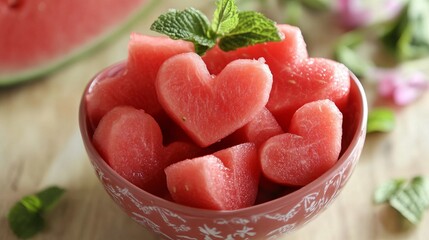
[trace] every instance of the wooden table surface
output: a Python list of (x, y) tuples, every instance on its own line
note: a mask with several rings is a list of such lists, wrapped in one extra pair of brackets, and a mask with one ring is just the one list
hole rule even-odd
[[(102, 49), (95, 51), (90, 55), (38, 81), (0, 90), (0, 181), (2, 188), (0, 192), (0, 240), (16, 239), (9, 228), (6, 217), (9, 208), (21, 197), (53, 184), (66, 188), (67, 192), (54, 210), (47, 217), (48, 227), (33, 239), (93, 239), (154, 239), (142, 228), (121, 212), (104, 191), (93, 172), (82, 144), (78, 127), (78, 109), (80, 98), (86, 84), (97, 71), (113, 63), (126, 57), (128, 33), (121, 36)], [(416, 102), (397, 111), (397, 125), (392, 133), (368, 135), (361, 159), (349, 182), (339, 196), (329, 208), (313, 221), (304, 227), (288, 235), (283, 239), (347, 239), (351, 240), (382, 239), (427, 239), (429, 235), (429, 216), (425, 216), (420, 225), (409, 230), (401, 230), (394, 212), (385, 207), (372, 205), (372, 193), (376, 186), (392, 178), (401, 177), (408, 178), (418, 174), (429, 175), (429, 94), (426, 94)], [(161, 13), (171, 7), (196, 6), (203, 5), (197, 1), (162, 1), (144, 19), (134, 26), (132, 30), (149, 34), (150, 23)], [(371, 103), (373, 98), (373, 86), (365, 86)], [(418, 63), (422, 70), (428, 69), (429, 61), (423, 60)], [(330, 43), (326, 33), (317, 37), (321, 42)], [(315, 51), (314, 55), (325, 53)]]

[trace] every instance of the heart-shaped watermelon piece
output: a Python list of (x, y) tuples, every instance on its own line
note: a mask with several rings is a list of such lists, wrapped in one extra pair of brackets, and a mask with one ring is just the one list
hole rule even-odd
[(326, 99), (312, 102), (306, 104), (297, 110), (292, 119), (289, 132), (272, 137), (263, 144), (260, 149), (260, 158), (262, 171), (267, 178), (275, 182), (286, 185), (303, 186), (314, 180), (333, 166), (338, 160), (341, 149), (343, 115), (331, 100)]
[(258, 190), (258, 186), (260, 174), (260, 169), (257, 151), (255, 144), (249, 143), (245, 143), (216, 152), (216, 153), (192, 159), (188, 159), (168, 166), (165, 170), (167, 181), (167, 186), (172, 198), (175, 202), (190, 206), (208, 209), (225, 210), (231, 210), (250, 206), (254, 204)]
[(219, 141), (247, 123), (263, 109), (268, 100), (272, 85), (272, 75), (267, 65), (261, 60), (236, 60), (227, 65), (219, 75), (214, 76), (209, 73), (201, 57), (194, 53), (183, 53), (166, 60), (159, 70), (156, 83), (156, 88), (159, 101), (167, 113), (199, 146), (204, 147)]

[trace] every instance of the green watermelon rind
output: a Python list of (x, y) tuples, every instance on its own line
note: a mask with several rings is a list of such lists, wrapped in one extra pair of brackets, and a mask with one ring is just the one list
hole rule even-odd
[(155, 0), (147, 0), (147, 2), (143, 3), (141, 7), (132, 15), (116, 25), (106, 32), (96, 37), (83, 45), (78, 47), (71, 51), (71, 53), (58, 57), (41, 65), (31, 68), (31, 69), (14, 73), (2, 75), (0, 73), (0, 87), (4, 87), (39, 79), (50, 74), (63, 67), (86, 56), (96, 50), (101, 48), (122, 34), (123, 34), (134, 25), (148, 15), (157, 5), (161, 1)]

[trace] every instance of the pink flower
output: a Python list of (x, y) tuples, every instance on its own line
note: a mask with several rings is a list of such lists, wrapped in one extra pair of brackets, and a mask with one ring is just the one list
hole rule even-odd
[(341, 25), (348, 29), (353, 29), (360, 26), (367, 24), (368, 21), (370, 17), (370, 13), (367, 8), (363, 5), (361, 0), (338, 0), (338, 11)]
[(375, 22), (390, 20), (396, 17), (404, 6), (405, 0), (384, 0), (369, 4), (368, 2), (360, 0), (337, 0), (337, 12), (338, 10), (340, 24), (349, 30), (359, 27), (369, 25)]
[(406, 71), (394, 69), (388, 70), (376, 70), (374, 73), (374, 77), (377, 82), (378, 93), (381, 97), (388, 98), (392, 99), (395, 104), (400, 106), (404, 106), (414, 101), (426, 91), (429, 87), (428, 76), (423, 73), (419, 71), (406, 72)]

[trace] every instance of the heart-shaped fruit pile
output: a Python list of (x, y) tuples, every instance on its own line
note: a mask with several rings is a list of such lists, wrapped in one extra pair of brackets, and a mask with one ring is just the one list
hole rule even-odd
[(350, 88), (349, 70), (343, 65), (327, 59), (308, 57), (305, 43), (299, 29), (289, 25), (278, 25), (278, 30), (285, 36), (281, 41), (263, 43), (225, 52), (217, 46), (209, 50), (201, 57), (195, 53), (192, 45), (180, 40), (132, 34), (129, 45), (129, 56), (125, 68), (114, 76), (96, 81), (86, 97), (87, 111), (90, 123), (94, 130), (93, 142), (100, 154), (115, 171), (129, 181), (142, 189), (162, 197), (190, 206), (211, 209), (236, 209), (250, 206), (256, 203), (256, 199), (271, 199), (258, 195), (280, 186), (297, 188), (306, 185), (320, 176), (336, 163), (341, 152), (343, 132), (343, 111), (347, 104)]

